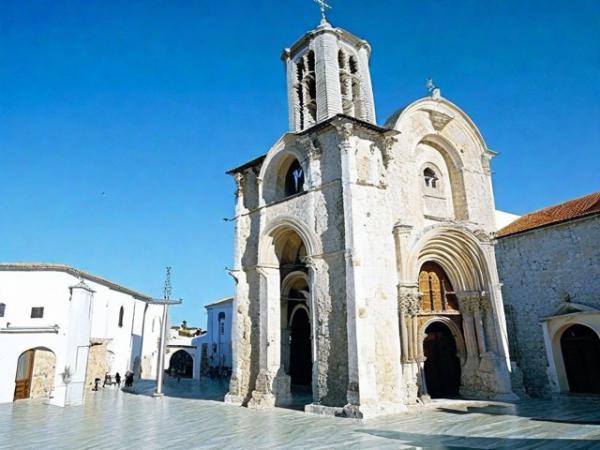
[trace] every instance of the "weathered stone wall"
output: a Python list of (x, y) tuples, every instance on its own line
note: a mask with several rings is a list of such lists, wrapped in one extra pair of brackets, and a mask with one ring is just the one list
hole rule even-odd
[(94, 387), (94, 379), (99, 378), (103, 382), (105, 375), (109, 370), (107, 357), (108, 355), (107, 351), (108, 339), (92, 339), (90, 348), (89, 348), (85, 388), (87, 392)]
[(32, 379), (30, 391), (30, 398), (49, 398), (54, 386), (56, 363), (56, 357), (52, 351), (41, 349), (35, 349), (34, 360), (32, 372)]
[(547, 373), (548, 363), (540, 319), (552, 315), (567, 301), (600, 309), (600, 246), (598, 240), (600, 233), (600, 216), (587, 218), (551, 226), (499, 239), (496, 249), (496, 254), (504, 301), (511, 312), (507, 316), (509, 337), (512, 348), (517, 349), (514, 356), (523, 373), (523, 381), (528, 395), (543, 396), (551, 393)]

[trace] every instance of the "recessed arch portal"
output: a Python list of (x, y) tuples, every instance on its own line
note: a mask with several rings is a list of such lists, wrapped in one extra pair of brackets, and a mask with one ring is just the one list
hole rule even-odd
[(425, 359), (424, 367), (427, 389), (432, 397), (437, 397), (454, 396), (458, 395), (460, 386), (461, 366), (457, 353), (457, 346), (453, 334), (448, 326), (440, 321), (434, 321), (425, 330), (426, 335), (423, 344), (423, 348)]
[(259, 246), (259, 272), (261, 276), (261, 301), (267, 306), (267, 313), (261, 317), (265, 332), (261, 339), (269, 340), (266, 358), (266, 363), (278, 380), (275, 384), (279, 387), (274, 391), (276, 404), (283, 405), (291, 401), (291, 385), (310, 386), (312, 382), (313, 343), (312, 299), (310, 290), (312, 273), (307, 265), (307, 258), (315, 254), (316, 242), (312, 233), (304, 225), (289, 217), (280, 217), (265, 227)]
[(570, 392), (589, 393), (600, 394), (600, 339), (594, 330), (584, 325), (578, 324), (574, 324), (565, 329), (562, 334), (560, 340), (562, 355)]
[(447, 275), (454, 289), (458, 291), (479, 290), (485, 290), (490, 283), (489, 279), (487, 262), (477, 238), (465, 230), (447, 226), (437, 226), (431, 228), (426, 232), (412, 249), (406, 268), (406, 278), (417, 280), (419, 275), (420, 269), (426, 262), (433, 262), (439, 265)]

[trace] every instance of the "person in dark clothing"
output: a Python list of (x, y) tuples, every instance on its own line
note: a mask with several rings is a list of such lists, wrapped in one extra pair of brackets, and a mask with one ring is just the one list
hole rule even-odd
[(105, 374), (103, 385), (102, 387), (104, 387), (108, 384), (110, 384), (110, 377), (107, 371)]
[(121, 377), (119, 373), (117, 372), (115, 376), (115, 380), (118, 387), (120, 387), (121, 383)]

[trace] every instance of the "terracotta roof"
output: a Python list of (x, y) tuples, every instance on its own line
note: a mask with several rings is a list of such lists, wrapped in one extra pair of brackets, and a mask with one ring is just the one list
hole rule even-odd
[(525, 215), (511, 223), (497, 232), (497, 237), (504, 237), (534, 229), (596, 214), (600, 214), (600, 191), (588, 195), (537, 211)]

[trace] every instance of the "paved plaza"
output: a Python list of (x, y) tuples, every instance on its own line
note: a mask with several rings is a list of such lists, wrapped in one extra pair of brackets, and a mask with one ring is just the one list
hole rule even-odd
[(570, 396), (555, 400), (530, 400), (516, 405), (475, 402), (441, 402), (428, 409), (372, 420), (365, 423), (343, 418), (313, 416), (296, 410), (280, 409), (261, 411), (224, 405), (220, 400), (227, 384), (207, 381), (168, 380), (164, 399), (151, 398), (152, 384), (138, 382), (134, 393), (109, 388), (91, 395), (83, 407), (59, 408), (46, 405), (40, 401), (28, 400), (0, 406), (0, 449), (110, 449), (137, 448), (146, 450), (170, 448), (267, 449), (300, 448), (323, 449), (339, 448), (400, 449), (483, 449), (500, 448), (523, 449), (600, 449), (600, 399)]

